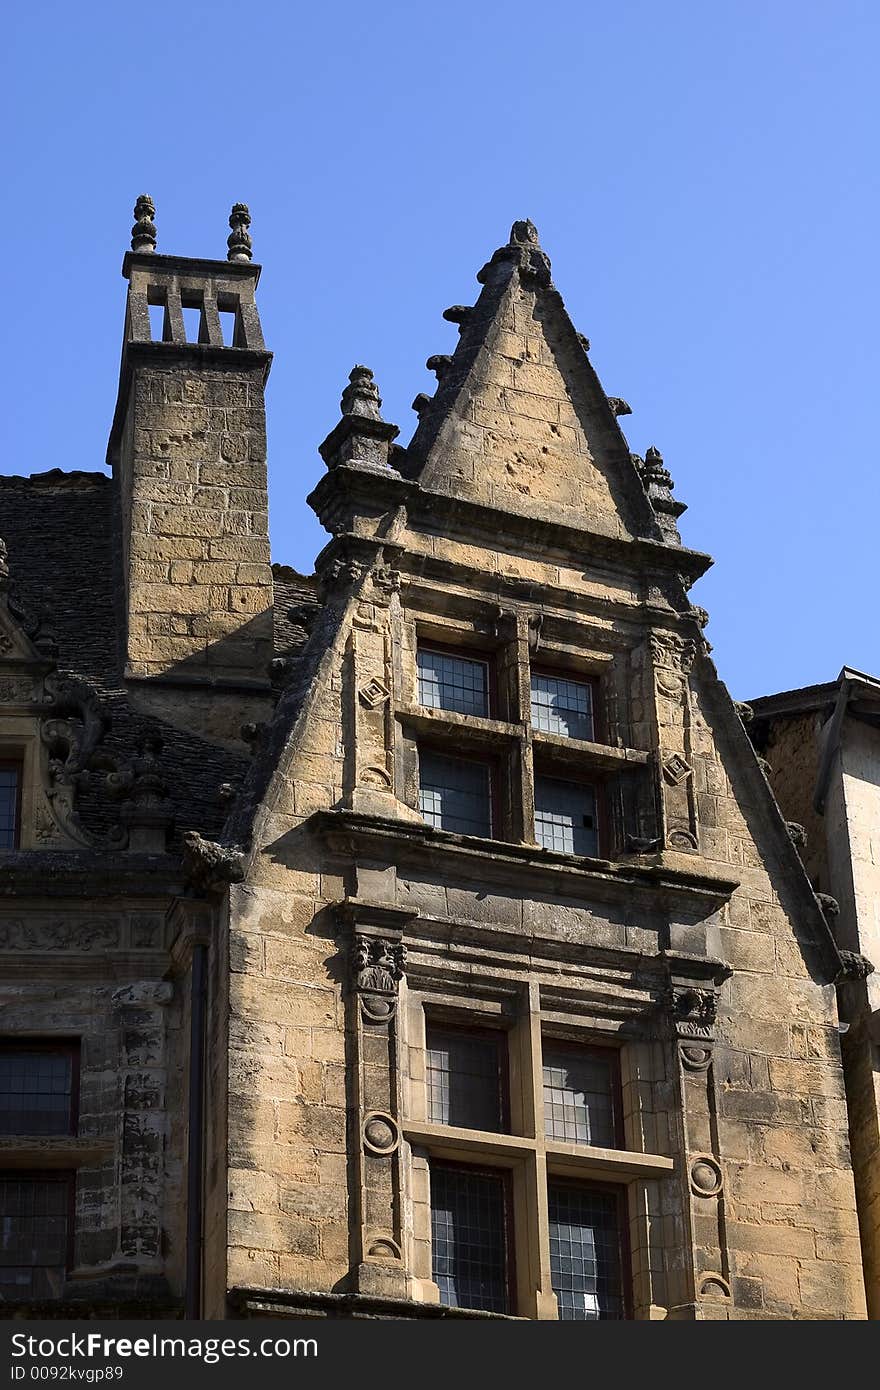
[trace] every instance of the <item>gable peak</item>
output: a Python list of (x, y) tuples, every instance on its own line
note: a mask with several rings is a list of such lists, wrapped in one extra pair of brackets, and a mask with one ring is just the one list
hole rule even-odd
[(550, 286), (550, 260), (541, 247), (536, 226), (530, 219), (513, 221), (508, 242), (496, 250), (490, 259), (477, 274), (478, 283), (485, 284), (494, 279), (499, 266), (508, 271), (518, 269), (521, 275), (533, 277), (541, 284)]

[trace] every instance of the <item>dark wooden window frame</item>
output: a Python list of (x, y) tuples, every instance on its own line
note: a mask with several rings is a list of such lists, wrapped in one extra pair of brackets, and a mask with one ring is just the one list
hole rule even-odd
[[(601, 708), (601, 697), (602, 689), (600, 677), (591, 674), (573, 670), (567, 667), (543, 663), (530, 663), (529, 674), (529, 719), (531, 723), (531, 674), (539, 675), (555, 679), (564, 680), (590, 687), (591, 692), (593, 727), (593, 738), (585, 741), (600, 744), (606, 741)], [(539, 734), (546, 731), (536, 730)], [(564, 734), (557, 737), (566, 737)]]
[[(611, 825), (608, 807), (607, 779), (604, 775), (586, 770), (574, 772), (567, 766), (561, 773), (552, 759), (548, 761), (543, 755), (534, 758), (534, 773), (535, 785), (540, 780), (567, 782), (578, 786), (591, 788), (594, 793), (596, 810), (597, 858), (610, 858), (612, 853), (611, 838)], [(574, 856), (581, 858), (592, 856)]]
[[(418, 696), (418, 656), (419, 652), (434, 653), (480, 664), (486, 667), (487, 675), (486, 689), (487, 695), (487, 714), (480, 716), (464, 714), (463, 718), (479, 718), (498, 719), (498, 693), (497, 672), (495, 654), (480, 648), (472, 648), (428, 640), (417, 637), (416, 648), (417, 694)], [(462, 713), (458, 711), (444, 711), (440, 708), (437, 713)], [(417, 701), (419, 708), (435, 708), (422, 705)]]
[[(462, 752), (459, 747), (437, 739), (416, 739), (416, 748), (418, 764), (419, 786), (421, 788), (421, 750), (454, 761), (475, 763), (486, 767), (489, 773), (489, 799), (490, 831), (488, 839), (492, 840), (499, 839), (503, 821), (499, 779), (499, 760), (497, 755), (489, 753), (484, 755), (470, 751)], [(443, 832), (447, 833), (465, 833), (463, 832)], [(487, 837), (474, 836), (478, 839)]]
[(54, 1183), (66, 1185), (68, 1197), (67, 1204), (67, 1235), (64, 1268), (67, 1274), (75, 1265), (75, 1244), (76, 1178), (76, 1169), (4, 1169), (1, 1176), (4, 1181)]
[[(508, 1034), (506, 1030), (477, 1025), (459, 1024), (434, 1015), (426, 1009), (424, 1022), (425, 1032), (425, 1055), (429, 1049), (429, 1036), (432, 1030), (439, 1033), (454, 1034), (479, 1040), (493, 1042), (496, 1048), (498, 1072), (499, 1131), (474, 1131), (501, 1134), (510, 1133), (510, 1083)], [(427, 1077), (427, 1062), (425, 1069)]]
[(67, 1037), (56, 1039), (48, 1038), (44, 1035), (33, 1038), (21, 1035), (11, 1036), (0, 1036), (0, 1054), (7, 1055), (18, 1053), (62, 1053), (71, 1059), (70, 1118), (68, 1131), (62, 1134), (39, 1137), (60, 1140), (78, 1137), (80, 1090), (81, 1055), (80, 1039)]
[[(0, 757), (0, 770), (12, 770), (16, 772), (15, 820), (13, 840), (13, 845), (5, 851), (9, 852), (19, 849), (21, 844), (22, 816), (22, 802), (24, 771), (24, 756), (16, 757), (4, 755)], [(0, 848), (0, 853), (5, 852)]]
[[(513, 1190), (513, 1171), (506, 1167), (447, 1160), (443, 1157), (430, 1156), (429, 1161), (429, 1183), (432, 1167), (437, 1166), (478, 1176), (495, 1178), (501, 1181), (504, 1216), (505, 1284), (507, 1299), (506, 1314), (516, 1313), (517, 1303), (517, 1293)], [(431, 1209), (433, 1210), (433, 1187)]]
[(574, 1177), (568, 1174), (563, 1176), (552, 1172), (552, 1165), (548, 1171), (547, 1181), (548, 1187), (562, 1187), (606, 1193), (615, 1196), (617, 1204), (617, 1225), (620, 1259), (620, 1275), (623, 1311), (623, 1320), (632, 1320), (634, 1315), (631, 1243), (630, 1239), (628, 1186)]
[(542, 1028), (542, 1085), (543, 1083), (543, 1055), (545, 1042), (555, 1050), (570, 1053), (574, 1056), (590, 1056), (607, 1060), (610, 1064), (612, 1109), (615, 1146), (623, 1151), (627, 1149), (623, 1107), (623, 1095), (620, 1058), (620, 1048), (609, 1047), (587, 1041), (581, 1042), (568, 1036), (562, 1036)]

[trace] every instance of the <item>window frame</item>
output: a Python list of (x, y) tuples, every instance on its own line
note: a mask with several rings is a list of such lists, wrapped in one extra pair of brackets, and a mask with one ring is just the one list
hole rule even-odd
[[(560, 775), (551, 763), (549, 771), (546, 762), (536, 760), (533, 770), (535, 801), (537, 797), (537, 783), (542, 780), (569, 783), (577, 786), (590, 788), (594, 792), (597, 848), (595, 855), (581, 855), (574, 851), (569, 852), (554, 850), (544, 846), (538, 846), (549, 853), (568, 853), (569, 857), (593, 859), (607, 859), (611, 857), (610, 818), (608, 812), (605, 778), (599, 775), (586, 772), (571, 776), (567, 769)], [(532, 827), (532, 832), (537, 845), (536, 818)], [(537, 818), (537, 806), (533, 813)]]
[[(504, 1284), (506, 1295), (506, 1308), (500, 1313), (489, 1310), (470, 1309), (469, 1311), (490, 1311), (495, 1316), (517, 1316), (517, 1280), (514, 1211), (515, 1196), (512, 1170), (508, 1167), (465, 1162), (440, 1157), (430, 1156), (428, 1160), (429, 1190), (430, 1199), (429, 1206), (432, 1219), (431, 1244), (432, 1280), (434, 1276), (433, 1199), (433, 1171), (435, 1166), (483, 1177), (490, 1177), (499, 1181), (501, 1186), (504, 1216), (503, 1226), (504, 1240)], [(466, 1307), (466, 1305), (446, 1305), (446, 1307)]]
[[(623, 1311), (622, 1321), (634, 1320), (634, 1294), (628, 1189), (625, 1185), (572, 1177), (568, 1174), (561, 1175), (553, 1171), (552, 1162), (548, 1155), (547, 1190), (548, 1206), (551, 1187), (567, 1187), (572, 1189), (602, 1192), (616, 1197), (617, 1232), (620, 1261), (621, 1298)], [(600, 1321), (612, 1321), (612, 1319), (596, 1319)], [(576, 1321), (562, 1318), (558, 1321)]]
[[(501, 838), (502, 825), (502, 809), (500, 797), (499, 761), (497, 755), (476, 753), (471, 751), (461, 752), (457, 747), (451, 748), (449, 744), (433, 739), (416, 739), (416, 746), (419, 800), (418, 809), (421, 816), (421, 774), (422, 768), (421, 755), (424, 751), (455, 762), (467, 762), (486, 767), (489, 781), (489, 836), (470, 835), (470, 838), (494, 840)], [(470, 832), (445, 830), (426, 821), (429, 830), (448, 834), (466, 835)]]
[(22, 828), (22, 813), (24, 770), (24, 757), (2, 752), (0, 756), (0, 770), (13, 770), (16, 774), (16, 790), (14, 812), (14, 827), (13, 842), (11, 846), (0, 846), (0, 854), (15, 852), (21, 848)]
[[(533, 731), (540, 735), (567, 740), (573, 743), (585, 742), (599, 744), (606, 742), (604, 723), (601, 717), (600, 699), (601, 693), (601, 679), (596, 675), (546, 663), (529, 663), (529, 724)], [(589, 687), (591, 692), (591, 703), (593, 730), (593, 737), (588, 740), (573, 739), (566, 735), (539, 729), (532, 721), (532, 697), (531, 678), (532, 674), (559, 680), (564, 680)]]
[[(425, 1092), (426, 1123), (444, 1124), (448, 1122), (431, 1119), (428, 1113), (429, 1101), (427, 1081), (428, 1069), (427, 1057), (431, 1030), (443, 1033), (471, 1037), (477, 1040), (491, 1041), (495, 1044), (498, 1069), (499, 1128), (495, 1131), (474, 1129), (474, 1133), (495, 1133), (502, 1135), (511, 1133), (509, 1042), (509, 1033), (506, 1029), (452, 1022), (426, 1011), (424, 1018)], [(466, 1128), (450, 1123), (449, 1128)]]
[[(623, 1098), (621, 1049), (587, 1041), (581, 1042), (569, 1036), (565, 1036), (541, 1027), (541, 1071), (542, 1089), (545, 1044), (549, 1043), (554, 1051), (569, 1052), (576, 1056), (590, 1055), (610, 1062), (612, 1111), (615, 1142), (613, 1147), (627, 1152), (627, 1145)], [(606, 1147), (580, 1144), (576, 1141), (555, 1140), (546, 1133), (546, 1114), (544, 1114), (544, 1137), (551, 1142), (571, 1143), (581, 1148)]]
[[(30, 1168), (26, 1169), (5, 1169), (0, 1175), (0, 1180), (21, 1182), (42, 1183), (50, 1182), (67, 1185), (67, 1235), (65, 1246), (63, 1270), (66, 1280), (75, 1264), (75, 1252), (76, 1184), (77, 1174), (75, 1169), (65, 1169), (55, 1168), (49, 1169)], [(21, 1299), (6, 1298), (2, 1300), (8, 1304), (26, 1302), (44, 1302), (45, 1298), (35, 1298), (30, 1294)], [(29, 1265), (31, 1269), (44, 1267)]]
[[(495, 720), (499, 719), (497, 669), (495, 654), (482, 649), (444, 643), (422, 638), (417, 635), (416, 639), (415, 662), (416, 678), (415, 701), (416, 707), (421, 710), (430, 710), (437, 714), (454, 714), (466, 719), (486, 719)], [(419, 676), (418, 657), (421, 652), (426, 652), (481, 664), (486, 668), (486, 713), (482, 715), (467, 714), (460, 711), (424, 705), (419, 698)]]
[(69, 1057), (71, 1066), (70, 1103), (69, 1129), (53, 1135), (37, 1135), (26, 1133), (2, 1134), (3, 1138), (36, 1138), (58, 1140), (78, 1138), (79, 1128), (81, 1060), (81, 1039), (68, 1037), (56, 1039), (48, 1038), (43, 1035), (32, 1039), (22, 1035), (12, 1036), (0, 1036), (0, 1055), (38, 1052), (63, 1054)]

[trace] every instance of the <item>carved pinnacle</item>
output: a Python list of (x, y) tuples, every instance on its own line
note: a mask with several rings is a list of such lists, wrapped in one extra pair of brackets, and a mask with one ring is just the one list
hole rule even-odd
[(137, 198), (134, 210), (135, 221), (131, 235), (131, 247), (133, 251), (151, 253), (155, 251), (157, 239), (157, 231), (154, 220), (155, 214), (155, 206), (150, 196), (144, 194)]

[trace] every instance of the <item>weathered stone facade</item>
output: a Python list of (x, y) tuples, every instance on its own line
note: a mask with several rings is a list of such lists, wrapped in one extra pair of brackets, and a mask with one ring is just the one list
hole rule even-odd
[[(754, 700), (755, 738), (768, 757), (770, 783), (785, 814), (806, 830), (799, 847), (814, 887), (825, 896), (839, 949), (858, 960), (873, 961), (880, 955), (880, 681), (845, 666), (836, 682)], [(839, 990), (840, 1014), (844, 1024), (842, 1050), (869, 1317), (880, 1318), (880, 979), (864, 965)]]
[[(327, 470), (309, 500), (331, 537), (309, 578), (268, 562), (263, 386), (270, 362), (259, 331), (246, 209), (234, 208), (227, 263), (156, 255), (152, 203), (136, 208), (120, 391), (108, 457), (114, 472), (0, 479), (0, 530), (9, 548), (0, 609), (0, 752), (21, 779), (17, 842), (0, 854), (4, 1038), (75, 1046), (81, 1074), (75, 1133), (0, 1139), (0, 1165), (36, 1180), (49, 1168), (74, 1175), (69, 1254), (54, 1299), (6, 1299), (7, 1306), (221, 1316), (364, 1310), (392, 1317), (864, 1318), (865, 1298), (834, 985), (859, 965), (838, 948), (737, 709), (718, 678), (687, 590), (712, 562), (681, 544), (671, 478), (658, 452), (632, 456), (618, 424), (627, 404), (605, 394), (552, 280), (533, 225), (520, 222), (481, 272), (477, 305), (446, 310), (461, 332), (456, 353), (430, 359), (439, 388), (414, 403), (420, 422), (408, 447), (398, 446), (370, 370), (356, 366), (342, 397), (341, 419), (320, 448)], [(505, 1220), (497, 1297), (467, 1296), (439, 1260), (439, 1183), (477, 1177)], [(463, 1124), (437, 1114), (433, 1043), (436, 1033), (491, 1040), (504, 1100), (495, 1122)], [(604, 1204), (614, 1285), (574, 1306), (558, 1274), (559, 1196)], [(548, 1059), (560, 1052), (599, 1066), (616, 1126), (600, 1143), (560, 1136), (545, 1116)], [(425, 700), (420, 683), (424, 651), (486, 673), (483, 706)], [(542, 727), (533, 710), (536, 672), (593, 700), (591, 728)], [(469, 777), (474, 819), (446, 829), (426, 790), (430, 762)], [(65, 553), (71, 514), (94, 548)], [(546, 808), (549, 794), (580, 798), (575, 817)], [(199, 308), (198, 342), (186, 341), (183, 309)], [(236, 318), (231, 342), (220, 331), (221, 313)], [(151, 326), (149, 306), (162, 305), (161, 337)]]

